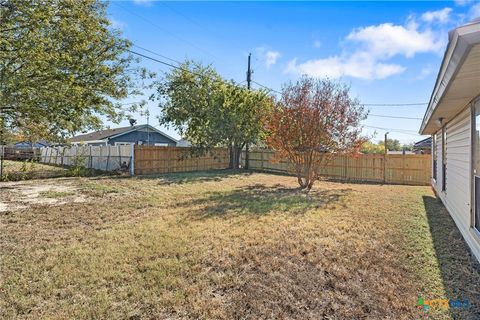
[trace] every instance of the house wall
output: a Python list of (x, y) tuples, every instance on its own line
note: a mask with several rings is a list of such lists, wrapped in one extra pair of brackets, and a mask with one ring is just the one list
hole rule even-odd
[(120, 136), (115, 138), (109, 139), (108, 143), (111, 145), (115, 145), (116, 142), (121, 142), (136, 143), (141, 140), (145, 146), (148, 140), (150, 145), (154, 145), (156, 143), (166, 143), (170, 146), (176, 146), (176, 142), (154, 131), (150, 131), (149, 134), (146, 130), (142, 131), (137, 130)]
[(471, 167), (471, 111), (469, 106), (446, 124), (446, 190), (442, 192), (442, 130), (436, 132), (437, 146), (437, 180), (432, 180), (432, 184), (437, 194), (449, 212), (475, 256), (480, 260), (480, 238), (477, 231), (472, 228), (471, 217), (471, 204), (472, 200), (471, 185), (472, 180)]

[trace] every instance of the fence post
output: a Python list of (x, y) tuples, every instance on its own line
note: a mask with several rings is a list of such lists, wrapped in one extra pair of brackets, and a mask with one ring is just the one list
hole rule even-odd
[(264, 150), (262, 150), (260, 151), (261, 159), (261, 169), (263, 172), (264, 168)]
[(92, 151), (92, 147), (90, 144), (89, 149), (89, 168), (92, 168), (93, 164)]
[(130, 175), (133, 176), (134, 176), (135, 172), (134, 170), (135, 168), (134, 169), (135, 149), (135, 145), (133, 144), (131, 144), (131, 152), (130, 169)]
[(110, 146), (106, 146), (108, 150), (107, 158), (106, 163), (105, 171), (109, 171), (109, 162), (111, 153)]
[(387, 155), (388, 154), (384, 153), (383, 169), (384, 172), (383, 183), (386, 183), (386, 176), (387, 178), (386, 169)]

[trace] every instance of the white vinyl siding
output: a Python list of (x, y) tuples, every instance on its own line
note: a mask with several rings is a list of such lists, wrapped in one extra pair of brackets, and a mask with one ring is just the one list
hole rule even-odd
[(471, 185), (472, 181), (471, 166), (471, 109), (467, 108), (446, 124), (446, 191), (442, 191), (442, 173), (441, 156), (442, 148), (441, 129), (437, 133), (437, 149), (438, 153), (437, 157), (438, 161), (437, 170), (437, 181), (433, 183), (434, 188), (452, 217), (463, 236), (476, 256), (480, 261), (480, 243), (471, 226)]

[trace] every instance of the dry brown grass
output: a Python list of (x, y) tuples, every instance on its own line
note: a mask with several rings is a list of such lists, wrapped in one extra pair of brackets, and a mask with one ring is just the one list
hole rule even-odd
[(4, 160), (3, 177), (3, 181), (15, 181), (24, 180), (39, 179), (59, 177), (67, 176), (69, 171), (65, 168), (54, 166), (42, 164), (26, 160), (24, 161), (20, 161)]
[(144, 178), (87, 178), (71, 179), (88, 201), (54, 206), (41, 205), (0, 214), (0, 316), (7, 318), (48, 318), (217, 319), (418, 319), (423, 314), (416, 307), (417, 296), (421, 295), (426, 299), (458, 297), (471, 300), (472, 308), (461, 311), (431, 311), (431, 319), (446, 319), (460, 315), (464, 319), (478, 319), (480, 272), (448, 214), (427, 187), (347, 184), (319, 182), (308, 197), (297, 190), (294, 177), (226, 172), (181, 174)]

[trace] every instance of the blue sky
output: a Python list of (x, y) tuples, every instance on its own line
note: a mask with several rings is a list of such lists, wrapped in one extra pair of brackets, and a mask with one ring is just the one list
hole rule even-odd
[[(344, 81), (350, 85), (353, 94), (366, 104), (392, 104), (428, 102), (447, 42), (449, 30), (480, 16), (480, 1), (378, 2), (173, 2), (138, 0), (134, 1), (111, 1), (108, 10), (112, 24), (136, 45), (176, 60), (193, 59), (212, 65), (225, 78), (241, 82), (245, 80), (247, 57), (251, 51), (254, 71), (252, 80), (279, 91), (285, 82), (293, 81), (303, 74), (318, 77), (326, 76)], [(368, 106), (371, 116), (364, 122), (366, 134), (371, 135), (376, 132), (375, 140), (381, 139), (386, 130), (372, 128), (388, 128), (391, 137), (407, 143), (422, 139), (416, 136), (421, 120), (384, 118), (373, 115), (422, 118), (426, 106), (391, 107), (383, 106)], [(142, 65), (156, 72), (168, 71), (168, 67), (143, 59)], [(159, 109), (152, 101), (149, 106), (151, 124), (157, 126)], [(134, 47), (134, 50), (162, 60), (167, 60)], [(175, 137), (180, 137), (173, 129), (160, 128)], [(138, 114), (134, 116), (140, 124), (146, 122), (146, 118)], [(129, 125), (126, 120), (122, 125)]]

